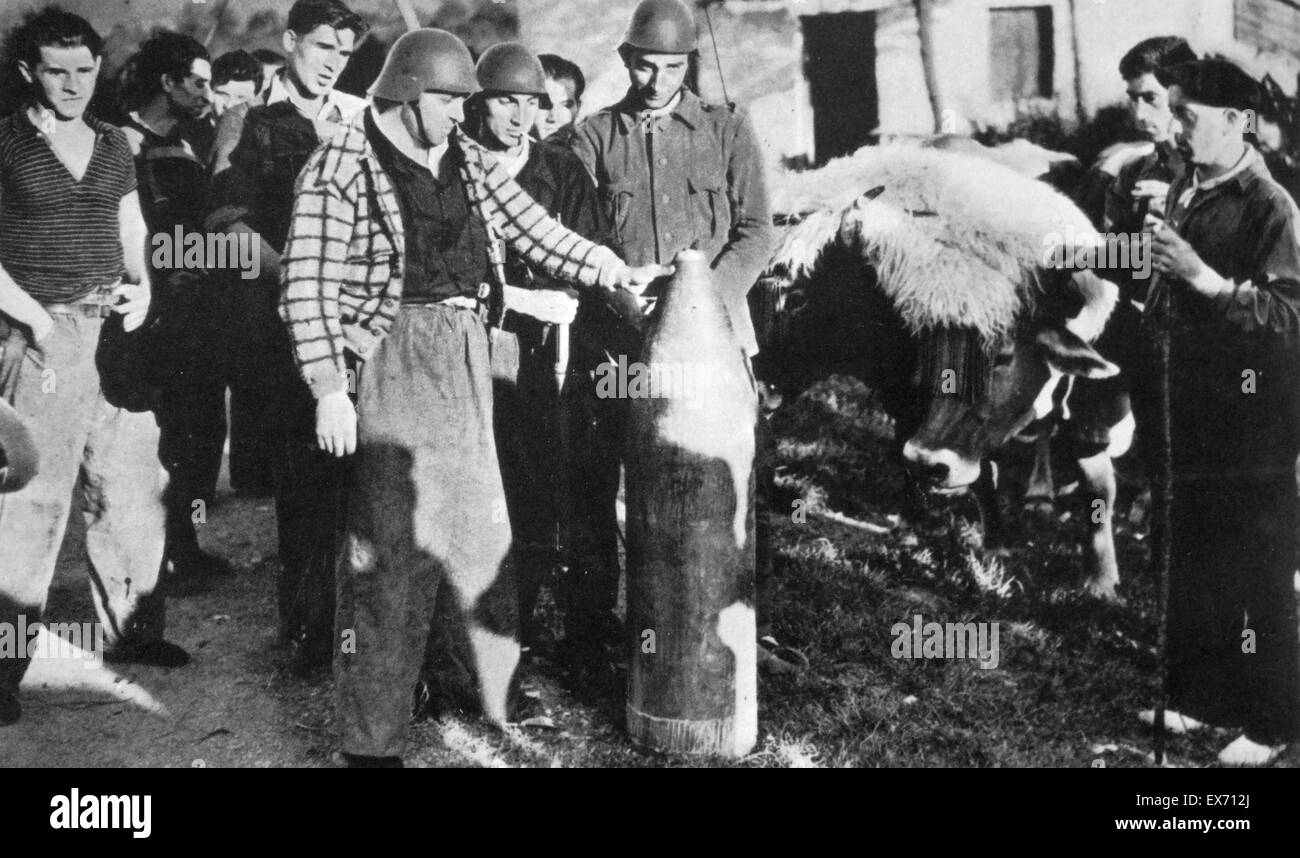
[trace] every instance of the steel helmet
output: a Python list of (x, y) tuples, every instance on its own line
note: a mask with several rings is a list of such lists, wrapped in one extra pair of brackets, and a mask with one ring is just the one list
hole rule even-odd
[(520, 43), (506, 42), (491, 46), (481, 55), (476, 68), (476, 77), (482, 91), (529, 94), (545, 98), (545, 73), (540, 61), (531, 51)]
[(38, 472), (38, 453), (30, 433), (8, 402), (0, 397), (0, 493), (12, 492), (23, 488)]
[(632, 13), (622, 45), (651, 53), (684, 54), (696, 50), (697, 44), (695, 18), (692, 9), (680, 0), (642, 0)]
[(469, 95), (478, 90), (474, 63), (469, 50), (461, 40), (449, 32), (440, 29), (422, 28), (405, 33), (393, 45), (377, 78), (368, 91), (370, 95), (392, 101), (407, 102), (416, 100), (422, 92), (433, 91)]

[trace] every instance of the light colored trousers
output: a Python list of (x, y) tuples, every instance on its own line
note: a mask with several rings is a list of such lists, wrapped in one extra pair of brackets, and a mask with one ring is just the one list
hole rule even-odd
[[(15, 624), (22, 613), (28, 626), (38, 621), (44, 609), (75, 493), (85, 516), (91, 593), (107, 645), (162, 638), (165, 600), (156, 589), (163, 557), (165, 526), (163, 495), (167, 477), (158, 457), (159, 430), (152, 412), (132, 413), (111, 405), (104, 399), (94, 358), (103, 320), (74, 313), (53, 313), (54, 327), (38, 348), (29, 348), (17, 377), (12, 403), (38, 443), (40, 473), (21, 491), (0, 496), (0, 622)], [(26, 670), (28, 658), (0, 659), (0, 691), (15, 692)]]
[(443, 629), (450, 637), (466, 639), (485, 717), (504, 723), (507, 694), (520, 653), (515, 582), (509, 559), (511, 531), (493, 435), (492, 387), (487, 333), (476, 312), (444, 305), (402, 307), (389, 334), (362, 367), (358, 382), (358, 442), (347, 514), (347, 536), (338, 572), (335, 663), (337, 712), (344, 752), (373, 756), (400, 756), (439, 593), (452, 597), (457, 610), (450, 614), (463, 629)]

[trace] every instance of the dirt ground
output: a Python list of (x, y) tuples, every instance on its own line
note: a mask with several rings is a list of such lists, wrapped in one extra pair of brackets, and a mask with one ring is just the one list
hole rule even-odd
[[(1083, 517), (1067, 500), (1046, 514), (1030, 515), (1012, 503), (1012, 549), (1003, 558), (981, 555), (970, 499), (941, 501), (909, 519), (899, 519), (901, 474), (885, 448), (890, 429), (861, 385), (834, 379), (803, 396), (774, 423), (779, 441), (778, 485), (809, 514), (773, 516), (778, 575), (772, 614), (777, 635), (804, 648), (812, 667), (800, 675), (760, 678), (760, 740), (753, 754), (737, 762), (672, 757), (635, 750), (623, 733), (620, 695), (576, 698), (555, 666), (540, 656), (524, 666), (524, 691), (536, 700), (536, 723), (498, 734), (477, 719), (452, 716), (412, 726), (406, 765), (496, 767), (737, 765), (763, 767), (866, 766), (1150, 766), (1151, 736), (1134, 715), (1154, 702), (1157, 686), (1153, 583), (1144, 571), (1148, 550), (1143, 534), (1124, 519), (1133, 484), (1122, 488), (1117, 538), (1125, 604), (1111, 606), (1081, 596)], [(275, 540), (272, 502), (235, 498), (224, 485), (199, 535), (205, 546), (235, 562), (239, 574), (210, 593), (169, 601), (167, 636), (191, 652), (193, 664), (176, 670), (126, 665), (88, 669), (73, 659), (37, 659), (21, 689), (25, 715), (17, 725), (0, 729), (0, 766), (307, 767), (331, 765), (335, 745), (329, 676), (300, 680), (287, 670), (287, 653), (275, 643)], [(891, 628), (919, 612), (929, 621), (993, 621), (1001, 625), (1001, 655), (997, 670), (960, 660), (908, 661), (891, 657)], [(66, 542), (50, 597), (49, 622), (93, 620), (79, 529)], [(1235, 732), (1171, 739), (1170, 758), (1178, 766), (1208, 766)], [(1277, 765), (1300, 764), (1300, 749), (1293, 749)], [(544, 594), (541, 615), (553, 619), (553, 607)]]
[[(334, 743), (330, 678), (300, 679), (287, 669), (288, 653), (277, 644), (274, 579), (276, 543), (273, 501), (240, 498), (231, 493), (224, 474), (218, 497), (199, 533), (203, 546), (235, 563), (239, 574), (208, 593), (169, 600), (166, 637), (189, 651), (193, 663), (177, 670), (124, 664), (95, 666), (78, 659), (35, 659), (20, 690), (25, 715), (18, 724), (0, 730), (0, 767), (186, 767), (303, 767), (331, 765)], [(525, 665), (525, 692), (543, 702), (535, 712), (556, 726), (513, 728), (503, 736), (475, 718), (446, 717), (412, 726), (407, 766), (477, 766), (486, 767), (654, 764), (655, 757), (634, 755), (613, 721), (622, 711), (615, 701), (594, 706), (579, 703), (563, 691), (548, 663)], [(84, 561), (84, 528), (74, 515), (49, 597), (47, 622), (85, 622), (94, 618)]]

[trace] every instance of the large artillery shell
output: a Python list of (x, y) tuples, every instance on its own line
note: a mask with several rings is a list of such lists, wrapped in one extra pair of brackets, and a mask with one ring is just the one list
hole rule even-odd
[(650, 381), (631, 400), (627, 457), (628, 625), (634, 636), (627, 708), (628, 730), (636, 743), (667, 752), (744, 756), (757, 740), (756, 633), (754, 607), (754, 431), (758, 407), (752, 376), (704, 257), (699, 251), (685, 251), (677, 257), (677, 273), (662, 301), (658, 317), (646, 340), (642, 363)]

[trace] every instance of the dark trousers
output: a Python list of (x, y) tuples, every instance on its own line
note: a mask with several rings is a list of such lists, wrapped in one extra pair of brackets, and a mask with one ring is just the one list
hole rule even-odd
[[(1296, 482), (1293, 473), (1267, 479), (1176, 482), (1171, 513), (1172, 541), (1168, 637), (1171, 708), (1220, 727), (1244, 727), (1247, 736), (1258, 743), (1279, 744), (1300, 737), (1300, 647), (1293, 580), (1296, 558)], [(1246, 650), (1253, 631), (1253, 653)]]
[(268, 377), (268, 362), (275, 351), (284, 349), (283, 323), (276, 312), (274, 290), (261, 281), (229, 278), (226, 283), (231, 292), (232, 312), (229, 384), (231, 393), (230, 414), (230, 475), (232, 487), (237, 491), (262, 495), (271, 493), (273, 486), (273, 467), (279, 451), (277, 439), (281, 408), (275, 379)]
[(559, 561), (560, 525), (567, 502), (559, 496), (566, 486), (561, 479), (568, 453), (564, 440), (563, 413), (554, 377), (554, 351), (550, 328), (510, 315), (510, 329), (494, 333), (491, 347), (494, 434), (513, 538), (511, 551), (518, 589), (522, 638), (529, 641), (534, 609), (544, 580)]
[(197, 549), (196, 511), (195, 501), (202, 501), (204, 506), (213, 503), (226, 435), (225, 384), (220, 378), (206, 385), (177, 385), (165, 390), (162, 402), (155, 412), (160, 430), (159, 456), (170, 477), (166, 494), (168, 557), (176, 557), (178, 552)]
[(276, 579), (281, 639), (299, 645), (310, 662), (327, 663), (333, 650), (334, 578), (343, 524), (344, 495), (350, 462), (320, 451), (315, 434), (315, 402), (297, 367), (287, 329), (278, 314), (274, 291), (259, 281), (233, 280), (235, 344), (232, 362), (231, 479), (236, 488), (261, 491), (269, 487), (275, 496), (280, 568)]
[(566, 472), (568, 508), (564, 536), (567, 569), (560, 583), (559, 600), (564, 619), (566, 637), (576, 642), (583, 642), (607, 629), (617, 604), (620, 570), (618, 549), (619, 533), (616, 506), (629, 410), (627, 400), (599, 398), (596, 394), (596, 386), (590, 372), (573, 372), (566, 383), (565, 410), (567, 451)]
[(214, 499), (227, 431), (225, 389), (230, 367), (230, 347), (234, 325), (231, 283), (222, 278), (185, 271), (155, 271), (161, 324), (151, 349), (161, 391), (155, 411), (160, 431), (159, 456), (169, 475), (167, 506), (168, 557), (198, 549), (195, 525), (197, 500), (210, 505)]
[(273, 475), (280, 563), (277, 594), (282, 639), (300, 645), (304, 657), (313, 663), (328, 664), (333, 650), (332, 632), (335, 614), (335, 572), (343, 533), (346, 492), (353, 457), (337, 457), (320, 449), (315, 434), (315, 401), (297, 369), (286, 342), (276, 353), (280, 362), (277, 371), (281, 393)]

